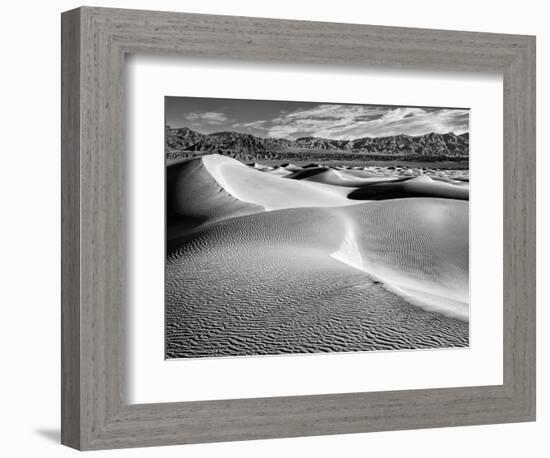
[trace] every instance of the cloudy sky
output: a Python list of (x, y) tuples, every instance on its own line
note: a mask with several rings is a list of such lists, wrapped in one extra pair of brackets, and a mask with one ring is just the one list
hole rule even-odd
[(209, 133), (223, 131), (235, 131), (263, 137), (272, 137), (294, 139), (306, 136), (311, 136), (335, 139), (354, 139), (368, 136), (375, 137), (401, 134), (420, 135), (432, 132), (441, 133), (453, 132), (457, 134), (468, 132), (469, 118), (469, 110), (464, 108), (418, 107), (340, 104), (311, 102), (301, 102), (179, 97), (165, 97), (166, 124), (172, 127), (188, 127), (202, 133)]

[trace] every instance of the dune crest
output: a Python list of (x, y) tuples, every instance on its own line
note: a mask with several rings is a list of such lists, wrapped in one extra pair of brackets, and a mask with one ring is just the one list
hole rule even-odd
[(412, 304), (467, 321), (469, 316), (468, 241), (468, 206), (464, 202), (440, 199), (397, 199), (378, 204), (371, 204), (368, 208), (361, 208), (363, 215), (355, 215), (353, 211), (342, 212), (341, 217), (345, 228), (341, 246), (329, 256), (368, 274), (383, 285), (390, 291), (404, 298)]
[(351, 187), (356, 188), (371, 183), (389, 181), (394, 181), (397, 179), (393, 177), (386, 177), (376, 174), (365, 172), (361, 175), (350, 173), (356, 171), (350, 170), (338, 170), (322, 167), (314, 168), (297, 171), (286, 177), (293, 179), (327, 184), (336, 186)]
[(166, 169), (166, 201), (167, 237), (169, 241), (183, 235), (187, 232), (201, 226), (218, 222), (226, 219), (264, 211), (263, 207), (239, 201), (224, 190), (213, 178), (203, 164), (202, 158), (171, 162)]
[(354, 205), (358, 203), (347, 198), (350, 189), (320, 183), (290, 180), (269, 173), (265, 173), (245, 165), (234, 159), (215, 154), (202, 157), (202, 161), (206, 168), (223, 189), (240, 201), (262, 206), (267, 210), (276, 210), (285, 208), (324, 207)]

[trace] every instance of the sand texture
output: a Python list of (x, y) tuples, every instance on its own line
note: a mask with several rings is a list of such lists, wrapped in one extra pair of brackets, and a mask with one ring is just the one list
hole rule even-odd
[(387, 168), (301, 167), (290, 164), (279, 166), (247, 165), (223, 156), (212, 155), (167, 165), (166, 345), (166, 358), (237, 356), (294, 353), (463, 347), (469, 345), (468, 234), (468, 181), (464, 171), (439, 171), (433, 175), (423, 170), (409, 170), (402, 174)]

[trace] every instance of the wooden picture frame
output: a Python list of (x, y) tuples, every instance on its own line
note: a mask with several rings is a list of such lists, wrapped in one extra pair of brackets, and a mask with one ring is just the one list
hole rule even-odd
[[(528, 36), (237, 17), (83, 7), (62, 14), (62, 444), (82, 450), (317, 435), (527, 421), (535, 420), (535, 37)], [(503, 385), (469, 387), (152, 404), (128, 404), (126, 396), (125, 343), (126, 272), (125, 207), (125, 54), (150, 53), (281, 62), (389, 66), (432, 69), (500, 72), (504, 80), (504, 304)]]

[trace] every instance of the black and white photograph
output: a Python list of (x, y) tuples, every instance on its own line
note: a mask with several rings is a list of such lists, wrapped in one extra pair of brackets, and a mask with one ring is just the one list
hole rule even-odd
[(550, 422), (550, 312), (550, 204), (550, 138), (544, 127), (550, 125), (550, 30), (544, 2), (529, 0), (518, 3), (469, 0), (448, 6), (434, 0), (411, 2), (199, 0), (95, 0), (90, 3), (29, 1), (3, 4), (2, 217), (2, 427), (1, 457), (75, 458), (79, 452), (94, 452), (89, 458), (237, 458), (348, 457), (463, 458), (489, 451), (494, 458), (548, 457)]
[(165, 349), (166, 359), (360, 351), (469, 347), (469, 109), (456, 107), (390, 106), (309, 102), (178, 97), (165, 97), (166, 206)]

